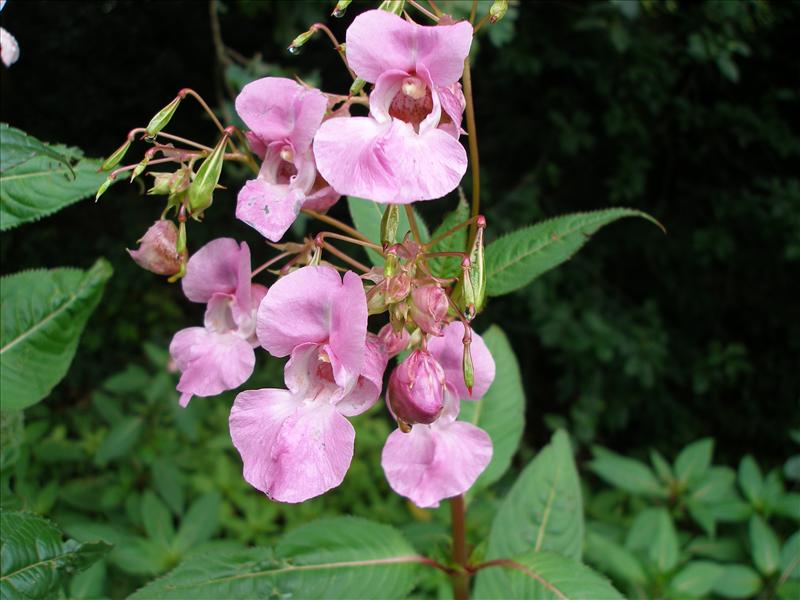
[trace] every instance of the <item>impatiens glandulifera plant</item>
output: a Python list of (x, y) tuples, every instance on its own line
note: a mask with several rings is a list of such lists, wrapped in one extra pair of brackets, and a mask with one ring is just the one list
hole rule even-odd
[[(371, 409), (382, 395), (398, 428), (387, 437), (381, 463), (390, 487), (420, 508), (435, 508), (445, 499), (451, 504), (451, 557), (422, 554), (389, 526), (346, 518), (313, 523), (288, 535), (274, 548), (198, 557), (140, 591), (136, 597), (248, 597), (287, 594), (309, 597), (404, 597), (413, 590), (419, 568), (431, 567), (451, 578), (455, 597), (469, 598), (471, 588), (480, 597), (620, 597), (610, 583), (580, 562), (584, 528), (581, 496), (568, 436), (560, 431), (519, 477), (495, 518), (488, 544), (466, 539), (466, 501), (504, 474), (520, 440), (522, 403), (515, 360), (501, 332), (493, 326), (482, 337), (472, 327), (490, 297), (509, 293), (570, 258), (602, 226), (625, 216), (652, 218), (636, 210), (620, 208), (562, 216), (514, 232), (487, 245), (487, 222), (480, 212), (480, 178), (469, 56), (474, 35), (504, 16), (508, 2), (494, 1), (482, 17), (475, 1), (468, 19), (444, 13), (436, 2), (389, 0), (354, 17), (343, 44), (320, 22), (292, 42), (293, 52), (322, 30), (332, 41), (354, 81), (347, 94), (324, 92), (298, 81), (270, 76), (245, 85), (234, 104), (247, 130), (224, 126), (198, 93), (185, 88), (144, 127), (136, 128), (102, 166), (110, 172), (97, 197), (121, 174), (153, 176), (150, 194), (167, 196), (164, 210), (130, 255), (144, 268), (180, 282), (188, 300), (206, 304), (204, 324), (177, 332), (169, 349), (180, 376), (181, 405), (244, 385), (253, 373), (259, 347), (285, 362), (285, 388), (246, 390), (236, 396), (229, 418), (230, 435), (242, 459), (244, 479), (274, 502), (298, 503), (323, 494), (342, 483), (353, 458), (356, 431), (349, 419)], [(253, 269), (248, 245), (220, 237), (191, 253), (187, 224), (211, 210), (225, 160), (242, 163), (254, 174), (238, 191), (235, 216), (259, 232), (279, 252)], [(198, 101), (220, 131), (211, 146), (165, 132), (177, 109), (188, 96)], [(413, 202), (442, 201), (458, 187), (469, 166), (472, 178), (471, 201), (462, 200), (431, 235), (413, 207)], [(298, 242), (281, 241), (301, 212), (329, 227)], [(137, 137), (151, 145), (140, 162), (118, 166)], [(324, 213), (347, 194), (353, 226)], [(364, 264), (341, 249), (342, 242), (364, 249), (373, 265)], [(343, 17), (349, 1), (338, 2), (333, 15)], [(368, 116), (350, 116), (356, 106)], [(388, 361), (399, 359), (386, 377)], [(432, 23), (416, 24), (418, 14)]]

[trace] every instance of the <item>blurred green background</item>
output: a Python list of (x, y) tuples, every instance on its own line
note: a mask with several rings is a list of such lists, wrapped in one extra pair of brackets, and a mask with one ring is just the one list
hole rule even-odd
[[(625, 205), (651, 213), (668, 228), (666, 237), (644, 222), (624, 221), (601, 231), (573, 260), (513, 295), (493, 300), (477, 322), (478, 331), (495, 321), (508, 333), (521, 365), (527, 401), (525, 442), (516, 464), (520, 468), (559, 426), (569, 429), (582, 463), (595, 443), (638, 457), (653, 447), (671, 458), (688, 442), (707, 435), (716, 439), (716, 462), (734, 465), (748, 452), (765, 468), (781, 467), (796, 447), (788, 432), (800, 425), (800, 126), (800, 62), (796, 53), (800, 5), (789, 1), (520, 2), (476, 44), (473, 74), (481, 158), (482, 203), (489, 241), (519, 226), (563, 213)], [(48, 515), (79, 539), (90, 527), (106, 527), (119, 541), (103, 576), (115, 578), (115, 597), (171, 566), (189, 549), (161, 551), (142, 533), (141, 505), (164, 504), (179, 523), (192, 505), (221, 515), (216, 533), (226, 540), (268, 543), (278, 531), (321, 514), (353, 513), (404, 526), (406, 533), (440, 545), (443, 528), (389, 492), (379, 466), (379, 450), (392, 425), (380, 409), (357, 419), (357, 456), (343, 486), (318, 500), (290, 507), (270, 503), (241, 480), (239, 458), (230, 445), (226, 418), (233, 395), (195, 400), (185, 412), (177, 407), (173, 376), (165, 372), (166, 348), (173, 332), (202, 320), (202, 306), (187, 302), (176, 287), (138, 268), (126, 255), (162, 208), (138, 185), (114, 185), (98, 204), (83, 201), (44, 221), (5, 232), (0, 241), (3, 274), (38, 266), (89, 266), (97, 256), (106, 256), (116, 269), (101, 304), (89, 322), (70, 373), (45, 402), (25, 412), (24, 443), (14, 451), (14, 471), (3, 475), (3, 506), (20, 506)], [(297, 74), (331, 92), (346, 93), (350, 81), (326, 38), (316, 37), (296, 58), (284, 50), (294, 36), (321, 19), (341, 38), (354, 13), (373, 4), (355, 2), (342, 20), (328, 18), (333, 2), (223, 1), (216, 6), (223, 41), (246, 60), (221, 65), (215, 52), (208, 2), (43, 2), (10, 0), (1, 21), (21, 45), (20, 62), (2, 71), (2, 120), (43, 140), (78, 146), (89, 156), (105, 156), (119, 145), (130, 128), (143, 125), (183, 87), (193, 87), (231, 119), (231, 92), (257, 76)], [(233, 217), (234, 198), (244, 174), (231, 171), (204, 224), (190, 227), (190, 250), (220, 235), (249, 241), (256, 264), (270, 255), (256, 233)], [(206, 143), (214, 142), (214, 127), (187, 101), (169, 130)], [(249, 387), (279, 385), (281, 364), (261, 354)], [(454, 196), (419, 209), (432, 224), (457, 202)], [(490, 500), (471, 509), (472, 528), (485, 528), (493, 507)], [(4, 447), (22, 423), (4, 418)], [(461, 15), (471, 2), (440, 3)], [(330, 212), (347, 219), (343, 201)]]

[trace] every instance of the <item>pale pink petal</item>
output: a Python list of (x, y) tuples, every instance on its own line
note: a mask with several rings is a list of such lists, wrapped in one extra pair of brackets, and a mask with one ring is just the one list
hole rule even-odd
[(237, 280), (235, 295), (236, 304), (241, 311), (249, 312), (251, 308), (251, 259), (249, 247), (246, 242), (242, 242), (240, 246)]
[(472, 38), (472, 26), (466, 22), (443, 26), (422, 26), (410, 23), (399, 17), (386, 11), (371, 10), (358, 15), (346, 32), (347, 61), (357, 75), (373, 84), (383, 72), (396, 69), (414, 73), (419, 63), (427, 67), (436, 83), (443, 86), (455, 82), (460, 78)]
[(481, 337), (473, 331), (470, 349), (474, 368), (474, 383), (471, 396), (465, 385), (463, 375), (463, 347), (464, 326), (459, 321), (455, 321), (446, 326), (442, 337), (430, 338), (428, 342), (428, 349), (437, 359), (444, 370), (447, 384), (453, 388), (459, 398), (463, 400), (480, 400), (489, 388), (495, 376), (495, 363), (492, 356)]
[(276, 469), (272, 458), (274, 445), (284, 421), (296, 410), (300, 403), (289, 391), (277, 389), (261, 389), (242, 392), (238, 394), (231, 409), (229, 424), (231, 439), (242, 458), (244, 467), (243, 472), (244, 479), (254, 487), (265, 493), (270, 489)]
[(263, 161), (266, 155), (267, 149), (267, 144), (257, 135), (251, 131), (247, 131), (245, 134), (246, 138), (251, 150), (257, 157)]
[(174, 336), (169, 349), (171, 355), (182, 374), (176, 389), (183, 393), (181, 400), (183, 407), (187, 404), (192, 395), (203, 396), (213, 396), (243, 384), (252, 374), (255, 363), (255, 355), (252, 347), (247, 341), (232, 333), (218, 334), (199, 327), (192, 327), (180, 331)]
[(392, 118), (389, 114), (389, 109), (393, 100), (397, 93), (401, 92), (403, 80), (409, 76), (408, 71), (393, 69), (382, 72), (377, 79), (374, 87), (369, 96), (370, 114), (375, 120), (381, 123), (388, 122)]
[(184, 293), (190, 301), (207, 303), (215, 293), (230, 294), (235, 293), (238, 282), (240, 266), (240, 254), (242, 250), (237, 242), (230, 238), (219, 238), (208, 243), (191, 256), (188, 262), (186, 274), (182, 280), (182, 286)]
[(234, 297), (229, 294), (216, 293), (210, 298), (207, 304), (204, 319), (204, 326), (208, 332), (222, 334), (231, 332), (237, 329), (237, 325), (232, 312), (232, 306), (234, 303)]
[(349, 271), (344, 274), (341, 286), (333, 298), (330, 313), (330, 333), (327, 347), (336, 383), (343, 388), (351, 388), (362, 371), (364, 358), (367, 323), (367, 308), (366, 295), (360, 279), (355, 273)]
[(322, 120), (327, 106), (327, 100), (321, 92), (315, 89), (309, 89), (289, 79), (284, 78), (266, 77), (247, 84), (236, 99), (235, 105), (237, 112), (249, 128), (263, 141), (287, 140), (292, 142), (296, 152), (303, 153), (309, 148), (315, 132)]
[(331, 305), (334, 297), (343, 285), (339, 275), (333, 268), (325, 266), (308, 266), (297, 270), (281, 278), (271, 287), (259, 307), (257, 315), (257, 333), (261, 345), (274, 356), (280, 357), (289, 355), (296, 346), (310, 342), (321, 344), (328, 341), (331, 323)]
[(450, 86), (437, 89), (442, 108), (451, 120), (449, 123), (440, 123), (439, 127), (446, 131), (451, 135), (456, 138), (460, 136), (462, 132), (461, 126), (462, 118), (466, 105), (466, 101), (462, 92), (460, 83), (455, 83)]
[(342, 196), (328, 184), (313, 192), (306, 197), (303, 203), (303, 207), (318, 212), (322, 212), (326, 211), (334, 205)]
[(18, 44), (15, 38), (8, 31), (1, 27), (0, 28), (0, 58), (5, 66), (9, 67), (18, 60), (20, 53)]
[(274, 242), (278, 242), (296, 219), (305, 197), (301, 190), (292, 190), (289, 185), (269, 184), (260, 179), (254, 179), (246, 182), (238, 195), (236, 211), (236, 217), (255, 229), (266, 238)]
[(444, 131), (433, 129), (418, 135), (411, 125), (395, 119), (390, 123), (380, 124), (369, 118), (354, 118), (332, 119), (323, 123), (313, 144), (319, 172), (340, 193), (385, 203), (408, 203), (439, 198), (454, 190), (466, 171), (467, 159), (463, 146)]
[(271, 484), (266, 492), (272, 499), (289, 503), (297, 503), (319, 495), (337, 486), (341, 483), (352, 460), (354, 445), (355, 431), (347, 419), (337, 412), (333, 404), (317, 404), (300, 405), (284, 422), (272, 448), (271, 457), (274, 470)]
[(372, 407), (380, 395), (382, 387), (384, 373), (389, 358), (383, 343), (375, 334), (367, 334), (362, 373), (353, 389), (336, 403), (337, 411), (346, 416), (354, 416), (362, 413)]
[(441, 500), (461, 494), (467, 491), (490, 462), (492, 454), (492, 443), (487, 433), (472, 424), (457, 421), (444, 426), (430, 425), (415, 425), (409, 433), (403, 433), (398, 429), (390, 434), (382, 452), (382, 463), (388, 482), (395, 492), (410, 499), (417, 505), (424, 508), (436, 508)]
[[(321, 345), (316, 343), (304, 343), (294, 348), (284, 368), (284, 377), (287, 388), (295, 395), (303, 395), (310, 390), (325, 386), (335, 387), (331, 368), (329, 363), (324, 363), (320, 359), (320, 353)], [(322, 368), (326, 365), (328, 369)]]

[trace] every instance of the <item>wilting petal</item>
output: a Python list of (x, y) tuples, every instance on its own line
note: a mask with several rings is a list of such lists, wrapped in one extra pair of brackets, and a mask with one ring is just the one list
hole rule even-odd
[(181, 405), (186, 407), (192, 395), (203, 396), (213, 396), (243, 384), (252, 374), (255, 363), (255, 355), (252, 347), (247, 341), (232, 333), (224, 334), (212, 333), (199, 326), (180, 330), (173, 338), (169, 350), (178, 367), (183, 372), (176, 389), (182, 393)]
[(321, 92), (315, 89), (309, 89), (289, 79), (272, 77), (267, 77), (248, 83), (237, 97), (235, 102), (236, 110), (248, 127), (263, 141), (289, 140), (297, 153), (303, 153), (309, 148), (315, 132), (322, 120), (327, 106), (327, 100)]
[(346, 40), (348, 63), (358, 76), (373, 84), (384, 71), (396, 69), (414, 73), (419, 63), (427, 67), (436, 83), (441, 86), (449, 85), (459, 79), (463, 70), (464, 61), (469, 51), (472, 38), (472, 27), (467, 21), (451, 25), (426, 27), (410, 23), (399, 17), (386, 11), (370, 10), (357, 16), (347, 31)]
[(479, 400), (486, 392), (495, 378), (495, 363), (492, 356), (481, 337), (473, 331), (470, 349), (474, 368), (474, 383), (471, 396), (465, 385), (463, 374), (463, 344), (464, 326), (457, 320), (445, 327), (443, 337), (431, 337), (428, 342), (428, 350), (437, 358), (445, 373), (447, 384), (452, 387), (460, 399), (473, 400)]
[(436, 508), (442, 499), (459, 495), (467, 491), (490, 462), (492, 454), (492, 443), (487, 433), (472, 424), (458, 421), (443, 426), (431, 425), (415, 425), (408, 434), (395, 429), (388, 438), (382, 453), (382, 463), (388, 482), (395, 492), (410, 499), (417, 505), (424, 508)]
[(459, 142), (442, 130), (433, 129), (418, 135), (411, 125), (395, 119), (390, 123), (379, 124), (374, 119), (362, 117), (332, 119), (323, 123), (314, 142), (314, 151), (320, 173), (340, 194), (351, 195), (384, 203), (403, 203), (440, 198), (455, 189), (466, 171), (467, 163), (466, 152)]
[(343, 388), (350, 388), (361, 373), (364, 359), (367, 324), (367, 308), (366, 295), (360, 279), (355, 273), (349, 271), (344, 274), (342, 284), (333, 298), (330, 313), (330, 333), (327, 347), (336, 383)]
[(373, 334), (367, 334), (363, 366), (361, 375), (353, 389), (336, 403), (337, 411), (346, 416), (352, 416), (360, 414), (372, 407), (380, 395), (383, 381), (383, 375), (387, 365), (388, 357), (384, 344)]
[[(182, 286), (184, 293), (190, 301), (207, 303), (215, 293), (234, 294), (238, 284), (240, 268), (240, 252), (245, 251), (246, 246), (243, 242), (241, 250), (238, 243), (230, 238), (219, 238), (208, 243), (190, 257), (188, 262), (186, 274), (182, 280)], [(249, 248), (247, 254), (249, 263)]]
[(260, 179), (248, 180), (238, 194), (236, 213), (237, 218), (254, 228), (266, 238), (274, 242), (278, 242), (296, 219), (305, 197), (301, 190), (292, 190), (289, 185), (269, 184)]
[(319, 344), (327, 342), (330, 334), (331, 318), (331, 305), (334, 297), (342, 286), (342, 281), (339, 275), (333, 268), (325, 266), (308, 266), (297, 270), (279, 279), (269, 290), (257, 312), (257, 333), (261, 345), (274, 356), (280, 357), (289, 355), (296, 346), (310, 342)]

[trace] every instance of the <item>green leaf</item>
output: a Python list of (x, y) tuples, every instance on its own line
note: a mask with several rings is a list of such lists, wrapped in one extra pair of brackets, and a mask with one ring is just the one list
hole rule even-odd
[(733, 499), (737, 497), (734, 488), (736, 477), (736, 473), (731, 469), (727, 467), (712, 467), (705, 475), (702, 481), (698, 482), (692, 492), (690, 497), (692, 501), (707, 503), (713, 503), (725, 499)]
[(640, 512), (634, 520), (628, 534), (625, 545), (630, 551), (645, 553), (660, 573), (667, 573), (676, 566), (679, 556), (679, 546), (677, 536), (673, 522), (667, 510), (663, 508), (649, 508)]
[(51, 522), (29, 513), (0, 511), (0, 545), (2, 549), (2, 563), (0, 567), (0, 595), (4, 599), (33, 599), (54, 597), (65, 579), (73, 573), (88, 567), (111, 548), (103, 542), (79, 543), (73, 540), (62, 542), (62, 534)]
[(736, 499), (727, 499), (711, 503), (706, 505), (706, 508), (716, 521), (731, 522), (739, 522), (746, 521), (753, 512), (751, 505), (740, 500)]
[(702, 481), (711, 464), (714, 444), (714, 440), (710, 438), (705, 438), (689, 445), (680, 452), (675, 462), (675, 475), (679, 482), (684, 486), (689, 486), (696, 482)]
[(740, 543), (736, 538), (730, 537), (699, 537), (694, 539), (687, 545), (686, 550), (690, 554), (725, 562), (733, 562), (741, 560), (745, 558), (744, 552)]
[(794, 580), (786, 580), (788, 581), (779, 582), (776, 592), (777, 597), (781, 600), (797, 600), (800, 596), (800, 581)]
[(647, 576), (640, 562), (634, 554), (610, 539), (596, 532), (587, 530), (585, 553), (587, 561), (598, 567), (601, 571), (625, 582), (643, 584), (647, 581)]
[(656, 473), (661, 481), (668, 484), (674, 480), (674, 476), (671, 467), (664, 457), (656, 449), (650, 449), (650, 459)]
[(170, 599), (298, 597), (307, 598), (404, 598), (415, 584), (421, 558), (395, 528), (358, 518), (339, 517), (312, 522), (291, 532), (280, 541), (274, 551), (262, 548), (190, 557), (167, 575), (147, 585), (130, 598), (137, 600), (149, 598)]
[(614, 208), (590, 212), (569, 214), (557, 217), (517, 230), (498, 239), (486, 247), (486, 265), (488, 276), (488, 292), (490, 296), (498, 296), (509, 293), (528, 284), (546, 272), (571, 258), (589, 239), (597, 231), (605, 225), (624, 217), (641, 217), (662, 227), (655, 219), (643, 212), (627, 208)]
[[(385, 206), (371, 201), (353, 197), (348, 197), (348, 208), (355, 227), (368, 238), (375, 243), (380, 245), (380, 224)], [(398, 239), (402, 239), (405, 234), (411, 230), (406, 213), (405, 208), (401, 206), (400, 215), (400, 223), (397, 231)], [(428, 241), (430, 237), (427, 227), (415, 210), (416, 220), (423, 241)], [(377, 252), (371, 249), (367, 249), (367, 253), (373, 265), (380, 266), (384, 264), (382, 256)]]
[(593, 599), (612, 600), (622, 600), (623, 596), (600, 574), (572, 559), (550, 552), (529, 552), (510, 561), (506, 564), (490, 567), (478, 572), (474, 596), (477, 599), (502, 599), (579, 600)]
[(149, 539), (154, 541), (165, 547), (169, 547), (175, 534), (171, 513), (164, 504), (150, 489), (143, 493), (141, 506), (142, 522)]
[(778, 539), (775, 533), (760, 515), (755, 514), (750, 518), (749, 527), (749, 536), (753, 560), (757, 568), (765, 575), (770, 575), (778, 569), (780, 558), (780, 547)]
[(496, 367), (495, 379), (484, 397), (477, 402), (463, 401), (461, 407), (460, 420), (470, 422), (484, 429), (492, 437), (493, 453), (490, 464), (478, 479), (471, 489), (472, 493), (489, 486), (500, 478), (509, 467), (519, 444), (524, 427), (525, 398), (518, 363), (506, 336), (499, 327), (493, 325), (482, 336), (495, 361)]
[(627, 491), (636, 494), (658, 497), (666, 497), (667, 492), (647, 465), (637, 460), (622, 456), (604, 448), (595, 446), (592, 450), (595, 457), (589, 465), (592, 471), (610, 484)]
[(184, 501), (183, 475), (172, 460), (166, 458), (160, 457), (152, 464), (152, 474), (155, 489), (164, 500), (175, 515), (181, 515), (183, 511)]
[(708, 509), (708, 505), (695, 500), (689, 499), (686, 504), (689, 513), (696, 523), (698, 523), (704, 530), (707, 534), (713, 537), (716, 533), (716, 519), (714, 514)]
[(739, 475), (739, 484), (748, 499), (755, 504), (759, 503), (761, 499), (764, 485), (762, 473), (755, 460), (751, 455), (746, 455), (740, 463), (738, 475)]
[(726, 598), (751, 598), (755, 596), (762, 587), (762, 582), (758, 573), (748, 566), (739, 564), (726, 565), (724, 569), (714, 584), (713, 589), (714, 593)]
[(782, 549), (780, 559), (781, 579), (800, 579), (800, 531), (798, 531), (787, 540)]
[(724, 570), (723, 566), (713, 562), (707, 561), (692, 561), (685, 565), (674, 577), (670, 583), (671, 588), (675, 591), (682, 597), (687, 595), (691, 597), (701, 597), (707, 595), (712, 589), (717, 581), (721, 576)]
[(135, 446), (142, 432), (144, 423), (140, 417), (131, 416), (124, 418), (112, 427), (97, 450), (94, 461), (97, 465), (102, 466), (116, 459), (126, 456), (131, 449)]
[(218, 527), (221, 498), (217, 492), (209, 492), (198, 499), (192, 504), (182, 520), (176, 537), (173, 546), (178, 553), (183, 553), (211, 538)]
[(40, 219), (82, 199), (94, 195), (97, 188), (106, 178), (105, 173), (97, 173), (101, 165), (101, 160), (82, 158), (82, 153), (77, 148), (51, 147), (6, 124), (0, 124), (0, 231), (4, 231), (24, 223)]
[(63, 269), (27, 271), (3, 277), (0, 281), (0, 300), (2, 315), (0, 331), (0, 407), (4, 410), (18, 410), (34, 404), (49, 394), (52, 389), (65, 375), (75, 353), (79, 339), (88, 318), (100, 300), (104, 285), (112, 273), (111, 264), (100, 258), (90, 270)]
[(105, 560), (99, 560), (84, 571), (76, 574), (73, 576), (69, 586), (69, 595), (70, 599), (83, 600), (102, 598), (107, 569)]
[(164, 572), (169, 566), (169, 549), (159, 542), (141, 537), (133, 537), (123, 546), (116, 547), (110, 555), (110, 561), (119, 568), (129, 574), (150, 576)]
[(522, 472), (503, 501), (492, 525), (487, 553), (487, 559), (503, 558), (523, 554), (528, 551), (552, 551), (577, 560), (581, 558), (584, 530), (583, 511), (580, 484), (573, 458), (569, 437), (564, 431), (559, 430), (553, 436), (551, 441)]
[[(468, 220), (470, 216), (470, 208), (464, 197), (460, 196), (458, 204), (455, 209), (447, 214), (432, 235), (430, 239), (434, 239), (459, 224)], [(432, 247), (431, 252), (465, 252), (469, 227), (463, 227), (442, 240)], [(456, 257), (440, 257), (431, 259), (429, 263), (432, 273), (439, 277), (458, 277), (461, 273), (461, 261)]]

